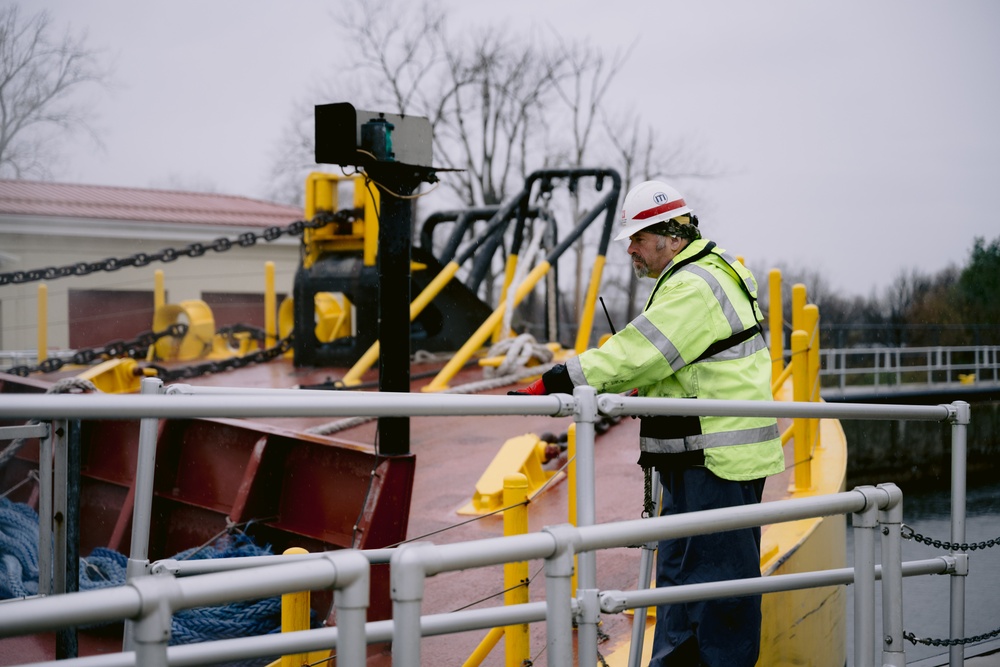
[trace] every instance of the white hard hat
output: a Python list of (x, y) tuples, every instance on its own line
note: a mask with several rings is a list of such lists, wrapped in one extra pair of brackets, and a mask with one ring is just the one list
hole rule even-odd
[(622, 207), (619, 231), (615, 241), (626, 239), (637, 232), (656, 223), (669, 220), (692, 212), (679, 192), (670, 186), (660, 181), (649, 180), (641, 183), (630, 190), (626, 196)]

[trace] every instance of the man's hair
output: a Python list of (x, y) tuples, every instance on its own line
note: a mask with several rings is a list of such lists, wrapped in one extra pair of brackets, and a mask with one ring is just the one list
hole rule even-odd
[(676, 236), (689, 241), (693, 241), (702, 238), (698, 226), (698, 219), (694, 214), (690, 214), (664, 221), (659, 222), (643, 230), (652, 233), (664, 236)]

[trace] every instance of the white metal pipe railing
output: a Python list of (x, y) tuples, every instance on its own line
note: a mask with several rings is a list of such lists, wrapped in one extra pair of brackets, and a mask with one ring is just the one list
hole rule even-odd
[[(633, 414), (769, 416), (850, 419), (909, 419), (953, 422), (953, 450), (962, 450), (969, 405), (907, 406), (629, 398), (612, 395), (595, 396), (592, 388), (578, 388), (573, 396), (518, 397), (400, 394), (344, 394), (317, 395), (291, 390), (268, 390), (266, 395), (82, 395), (9, 396), (0, 401), (0, 418), (87, 418), (96, 419), (260, 416), (503, 415), (575, 415), (579, 435), (583, 431), (583, 456), (592, 456), (592, 434), (585, 426), (598, 414), (609, 416)], [(696, 518), (698, 527), (689, 524), (694, 514), (669, 517), (671, 529), (659, 525), (659, 518), (613, 524), (548, 531), (557, 538), (553, 556), (588, 552), (612, 546), (625, 530), (624, 545), (675, 536), (750, 526), (802, 518), (819, 509), (818, 498), (778, 501), (751, 508), (730, 509), (711, 519), (712, 529), (705, 531), (705, 517)], [(577, 598), (571, 598), (561, 567), (550, 563), (552, 598), (569, 600), (566, 605), (548, 603), (545, 616), (553, 628), (561, 628), (572, 615), (589, 623), (598, 613), (596, 585), (582, 578)], [(477, 554), (452, 554), (453, 544), (440, 553), (434, 545), (398, 550), (392, 558), (406, 551), (406, 558), (423, 563), (414, 555), (434, 552), (435, 569), (448, 565), (450, 553), (463, 568), (494, 561), (501, 545), (487, 540), (470, 549)], [(410, 589), (412, 599), (400, 599), (400, 619), (393, 624), (392, 639), (409, 645), (427, 629), (416, 604), (419, 586)], [(952, 632), (961, 631), (964, 586), (952, 583)], [(592, 464), (588, 476), (581, 476), (580, 486), (591, 490), (580, 495), (578, 517), (594, 502)], [(823, 498), (842, 505), (832, 513), (847, 513), (857, 502), (837, 494)], [(589, 631), (580, 632), (578, 655), (596, 655), (596, 644), (589, 647)], [(144, 619), (143, 638), (147, 639), (162, 631), (162, 620)], [(953, 520), (953, 536), (964, 535), (964, 516)], [(535, 549), (552, 549), (551, 536), (543, 541), (535, 538)], [(566, 656), (566, 646), (553, 644), (549, 655)], [(150, 659), (166, 660), (158, 642), (156, 648)], [(964, 476), (953, 486), (953, 493), (964, 492)], [(953, 461), (965, 462), (964, 450), (953, 454)], [(792, 511), (786, 502), (805, 503)], [(518, 554), (513, 560), (531, 559), (530, 555)], [(476, 550), (484, 547), (490, 553), (483, 555)], [(827, 515), (829, 507), (814, 516)], [(964, 511), (964, 504), (957, 504), (957, 511)], [(745, 514), (744, 509), (761, 513)], [(410, 570), (421, 569), (411, 563)], [(962, 647), (952, 652), (961, 655)]]
[[(364, 629), (369, 597), (370, 566), (367, 559), (354, 549), (327, 553), (323, 557), (304, 563), (281, 562), (264, 567), (208, 574), (182, 579), (166, 576), (141, 576), (123, 586), (64, 595), (34, 598), (0, 606), (0, 637), (134, 618), (135, 664), (145, 667), (165, 667), (170, 664), (167, 645), (173, 613), (180, 610), (273, 596), (295, 591), (334, 588), (338, 622), (341, 634), (338, 645), (338, 664), (363, 667), (366, 656)], [(268, 650), (253, 657), (267, 656), (272, 649), (265, 644)], [(63, 666), (69, 661), (58, 661)]]
[[(569, 587), (573, 556), (586, 550), (627, 546), (647, 538), (656, 540), (831, 514), (868, 512), (890, 507), (899, 492), (889, 485), (814, 498), (777, 501), (742, 509), (735, 518), (722, 509), (611, 524), (612, 536), (605, 535), (601, 525), (579, 528), (568, 525), (556, 526), (540, 533), (453, 544), (412, 543), (397, 550), (393, 558), (394, 617), (389, 638), (374, 623), (348, 630), (343, 612), (338, 611), (340, 635), (316, 634), (307, 642), (280, 647), (289, 652), (337, 646), (339, 659), (348, 665), (346, 638), (357, 634), (369, 642), (393, 639), (394, 665), (419, 665), (419, 638), (437, 632), (468, 630), (547, 619), (550, 638), (550, 665), (570, 665), (572, 660), (572, 619), (577, 611)], [(311, 565), (270, 557), (274, 566), (200, 575), (183, 581), (163, 576), (147, 576), (121, 588), (34, 600), (6, 607), (0, 604), (0, 635), (37, 631), (63, 624), (71, 625), (140, 617), (134, 664), (145, 665), (209, 664), (208, 655), (219, 655), (211, 643), (185, 661), (175, 660), (163, 642), (142, 643), (142, 630), (162, 628), (164, 619), (159, 613), (164, 603), (172, 610), (329, 585), (329, 567), (319, 568), (316, 563), (339, 563), (348, 557), (363, 558), (359, 551), (338, 551), (311, 558)], [(537, 603), (420, 618), (419, 607), (424, 579), (436, 573), (545, 557), (548, 583), (547, 605)], [(883, 573), (872, 563), (831, 571), (628, 592), (606, 591), (599, 596), (602, 611), (619, 611), (629, 607), (787, 590), (838, 583), (858, 583), (863, 576), (873, 581)], [(950, 564), (942, 558), (910, 563), (908, 575), (946, 572)], [(268, 641), (240, 651), (241, 657), (258, 657), (282, 650)], [(88, 664), (80, 661), (60, 661), (63, 666)], [(855, 664), (869, 664), (870, 655)], [(872, 627), (860, 637), (872, 636)]]

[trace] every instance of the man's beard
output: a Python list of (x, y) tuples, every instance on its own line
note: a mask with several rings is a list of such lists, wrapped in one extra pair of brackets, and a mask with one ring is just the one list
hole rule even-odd
[(648, 264), (640, 257), (634, 255), (632, 263), (632, 269), (637, 279), (641, 279), (650, 276), (650, 270)]

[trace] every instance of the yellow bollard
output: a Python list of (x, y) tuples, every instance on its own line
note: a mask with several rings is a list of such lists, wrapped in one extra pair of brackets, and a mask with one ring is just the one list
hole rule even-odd
[(792, 286), (792, 331), (806, 330), (803, 324), (803, 310), (807, 302), (807, 289), (804, 284), (798, 283)]
[[(805, 418), (795, 418), (793, 422), (794, 442), (794, 472), (793, 491), (805, 491), (811, 489), (811, 454), (809, 440), (809, 420)], [(793, 397), (796, 402), (809, 402), (808, 369), (808, 335), (805, 331), (797, 330), (792, 332), (791, 341), (793, 373)]]
[(43, 283), (38, 286), (37, 309), (37, 362), (39, 364), (47, 359), (47, 314), (48, 310), (47, 297), (47, 285)]
[(772, 383), (776, 383), (784, 368), (783, 358), (784, 348), (784, 336), (782, 304), (782, 275), (780, 269), (772, 269), (769, 273), (769, 332), (770, 354), (772, 365)]
[(265, 264), (265, 283), (264, 304), (265, 340), (264, 345), (265, 349), (275, 346), (277, 329), (276, 322), (276, 316), (275, 265), (273, 261), (267, 261)]
[[(814, 304), (807, 304), (803, 310), (803, 320), (804, 328), (809, 337), (807, 358), (809, 398), (810, 402), (820, 402), (819, 369), (820, 365), (819, 342), (819, 308)], [(819, 446), (819, 435), (820, 431), (818, 418), (811, 418), (809, 422), (810, 452)]]
[[(520, 473), (511, 473), (504, 478), (504, 530), (504, 536), (521, 535), (528, 533), (528, 482), (526, 476)], [(529, 601), (528, 581), (529, 577), (528, 562), (522, 561), (513, 563), (507, 563), (504, 568), (505, 605), (525, 604)], [(520, 667), (530, 656), (529, 624), (523, 623), (504, 627), (507, 667)]]
[[(282, 632), (292, 632), (310, 629), (310, 593), (306, 591), (282, 595)], [(297, 667), (312, 664), (315, 654), (304, 653), (282, 656), (279, 663), (280, 667)], [(292, 547), (283, 551), (284, 555), (307, 554), (308, 550), (298, 547)], [(325, 651), (323, 655), (329, 655)]]

